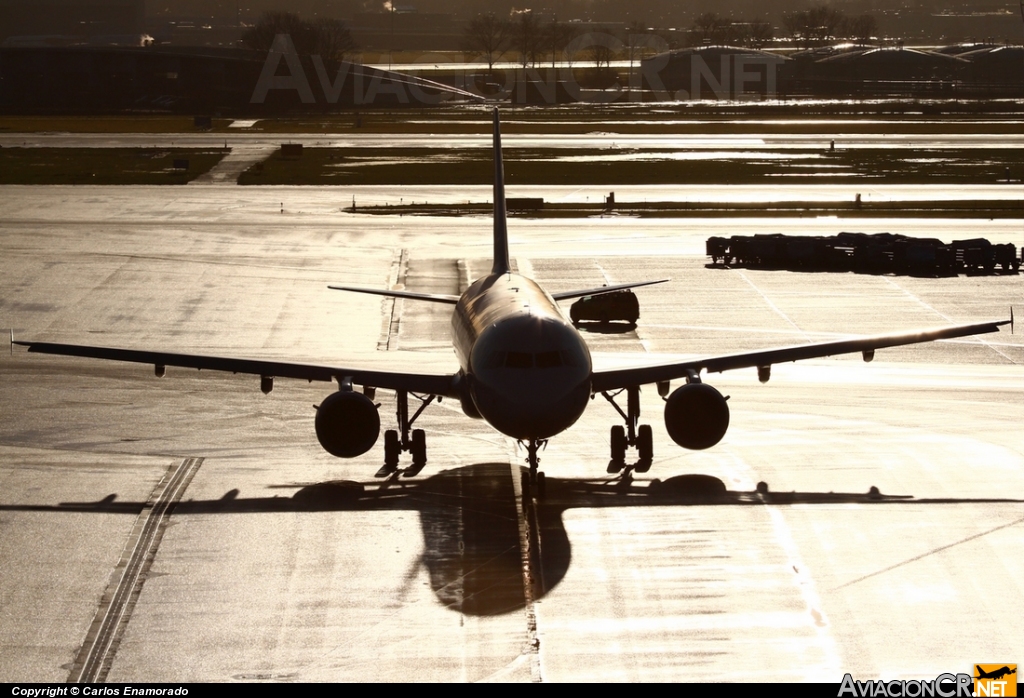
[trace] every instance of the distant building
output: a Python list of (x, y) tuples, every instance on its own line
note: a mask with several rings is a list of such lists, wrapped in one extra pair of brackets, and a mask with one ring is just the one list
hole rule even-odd
[(960, 54), (961, 58), (970, 61), (970, 68), (966, 71), (969, 87), (973, 90), (988, 93), (992, 96), (1020, 96), (1024, 90), (1024, 46), (991, 46)]
[(54, 36), (83, 37), (105, 35), (140, 35), (144, 33), (145, 0), (0, 0), (0, 41), (14, 36)]
[[(369, 106), (431, 106), (450, 98), (465, 99), (473, 95), (426, 80), (349, 63), (341, 64), (325, 85), (310, 57), (278, 54), (279, 62), (264, 52), (239, 49), (163, 47), (0, 47), (0, 113), (177, 113), (264, 116), (285, 113), (328, 112), (350, 107)], [(286, 87), (269, 78), (287, 74)]]
[(969, 62), (959, 57), (935, 52), (899, 47), (883, 47), (843, 53), (817, 60), (811, 73), (819, 91), (855, 96), (896, 95), (939, 95), (952, 92), (965, 77)]
[(761, 50), (728, 46), (708, 46), (667, 52), (641, 61), (642, 81), (644, 89), (679, 99), (749, 99), (753, 97), (773, 97), (777, 91), (780, 68), (788, 62), (787, 58)]

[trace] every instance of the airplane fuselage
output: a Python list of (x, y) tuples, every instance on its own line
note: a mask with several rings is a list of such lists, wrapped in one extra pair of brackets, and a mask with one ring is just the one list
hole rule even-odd
[(591, 357), (583, 338), (564, 316), (554, 299), (532, 279), (513, 273), (493, 273), (474, 282), (459, 299), (452, 317), (453, 344), (475, 408), (486, 421), (502, 433), (517, 439), (547, 439), (567, 429), (581, 416), (591, 396)]

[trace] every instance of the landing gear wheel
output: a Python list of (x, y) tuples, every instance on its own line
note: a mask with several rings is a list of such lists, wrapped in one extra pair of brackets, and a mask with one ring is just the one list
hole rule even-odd
[(544, 472), (537, 472), (536, 477), (536, 484), (537, 498), (542, 501), (546, 495), (546, 480)]
[(521, 475), (521, 482), (522, 498), (524, 505), (531, 499), (531, 477), (529, 472), (523, 471)]
[[(426, 453), (425, 434), (423, 430), (411, 428), (414, 422), (431, 403), (439, 399), (437, 395), (420, 395), (404, 390), (396, 390), (396, 414), (398, 429), (385, 431), (385, 463), (377, 477), (386, 477), (398, 471), (398, 467), (402, 451), (410, 452), (412, 463), (401, 472), (404, 477), (414, 477), (423, 469), (427, 461)], [(414, 413), (410, 416), (408, 402), (410, 394), (421, 403)]]
[(400, 446), (397, 430), (386, 430), (384, 437), (385, 468), (392, 470), (397, 469), (400, 453)]
[(624, 462), (627, 445), (624, 426), (620, 425), (611, 426), (610, 437), (611, 462), (615, 463), (620, 463)]
[(416, 429), (412, 431), (412, 443), (411, 447), (412, 461), (414, 467), (421, 467), (426, 464), (427, 460), (426, 453), (425, 432), (421, 429)]
[(637, 436), (637, 448), (639, 460), (635, 468), (639, 472), (647, 472), (650, 468), (653, 461), (653, 436), (651, 426), (647, 424), (639, 425)]

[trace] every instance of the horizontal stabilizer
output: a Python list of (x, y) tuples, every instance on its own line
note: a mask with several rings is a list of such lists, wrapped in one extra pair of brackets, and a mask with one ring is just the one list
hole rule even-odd
[(393, 297), (410, 299), (449, 304), (456, 304), (459, 300), (459, 296), (444, 294), (430, 294), (393, 290), (329, 285), (329, 289)]
[(552, 294), (552, 298), (557, 301), (604, 294), (632, 288), (668, 282), (670, 279), (659, 279), (661, 280), (646, 281), (605, 286), (583, 290), (578, 290)]

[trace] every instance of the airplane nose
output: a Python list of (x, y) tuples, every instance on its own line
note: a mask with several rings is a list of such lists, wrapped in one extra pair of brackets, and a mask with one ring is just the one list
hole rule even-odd
[(576, 380), (575, 376), (566, 376), (546, 376), (540, 381), (525, 377), (511, 378), (489, 376), (484, 380), (476, 379), (472, 384), (472, 396), (479, 412), (488, 423), (506, 435), (519, 439), (548, 439), (573, 425), (582, 414), (590, 398), (590, 383), (588, 379)]
[(471, 393), (478, 411), (490, 424), (503, 433), (518, 439), (545, 439), (563, 431), (573, 424), (583, 412), (590, 397), (590, 356), (576, 330), (558, 318), (516, 317), (492, 326), (479, 339), (473, 351)]

